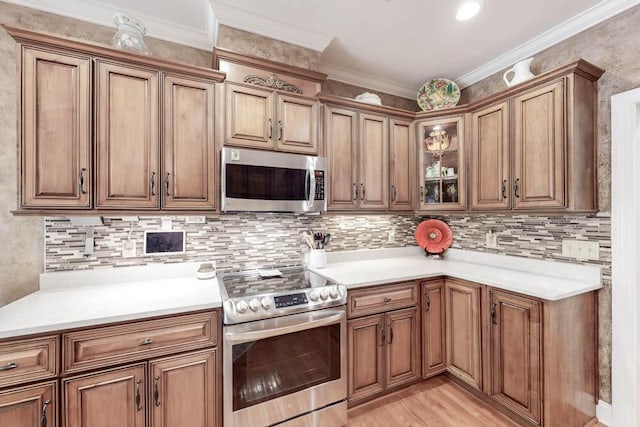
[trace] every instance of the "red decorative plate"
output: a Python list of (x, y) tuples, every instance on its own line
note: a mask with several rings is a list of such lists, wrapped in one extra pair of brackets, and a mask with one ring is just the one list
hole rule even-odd
[(433, 254), (439, 254), (451, 246), (453, 239), (453, 235), (449, 226), (443, 221), (435, 219), (429, 219), (421, 222), (417, 227), (414, 234), (417, 244), (427, 252)]

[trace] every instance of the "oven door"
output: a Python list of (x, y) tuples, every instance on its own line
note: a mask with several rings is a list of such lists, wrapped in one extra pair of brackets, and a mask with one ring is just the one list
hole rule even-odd
[[(346, 316), (345, 307), (314, 311), (224, 327), (223, 365), (224, 369), (224, 426), (267, 426), (323, 408), (346, 399)], [(345, 413), (332, 416), (319, 426), (346, 425), (346, 407), (345, 403), (335, 406)]]
[(324, 187), (326, 159), (320, 157), (231, 148), (222, 149), (221, 185), (222, 196), (221, 201), (221, 211), (257, 211), (280, 212), (317, 212), (326, 211), (326, 204)]

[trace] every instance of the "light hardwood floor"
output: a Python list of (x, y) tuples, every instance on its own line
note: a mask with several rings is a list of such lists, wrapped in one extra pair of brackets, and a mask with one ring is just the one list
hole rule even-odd
[[(351, 409), (348, 413), (348, 427), (420, 427), (424, 426), (433, 427), (518, 427), (516, 423), (444, 376), (441, 375)], [(594, 423), (593, 427), (603, 425)]]

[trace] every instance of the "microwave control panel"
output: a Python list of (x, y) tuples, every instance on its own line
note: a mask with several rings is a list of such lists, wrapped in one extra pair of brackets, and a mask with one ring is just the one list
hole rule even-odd
[(315, 191), (315, 200), (324, 200), (325, 198), (325, 188), (324, 171), (315, 170), (315, 175), (316, 184)]

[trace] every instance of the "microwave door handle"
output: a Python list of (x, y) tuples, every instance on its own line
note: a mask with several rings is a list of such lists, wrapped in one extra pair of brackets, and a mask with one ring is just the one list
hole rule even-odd
[(340, 311), (331, 310), (327, 313), (318, 312), (304, 313), (288, 316), (287, 322), (277, 321), (284, 318), (268, 319), (258, 323), (255, 329), (238, 331), (239, 332), (230, 331), (224, 332), (225, 340), (230, 343), (240, 343), (258, 340), (300, 331), (326, 326), (345, 321), (346, 315), (344, 310)]
[(310, 165), (307, 170), (307, 174), (309, 177), (310, 186), (309, 190), (308, 197), (306, 204), (306, 209), (308, 210), (312, 209), (315, 201), (316, 180), (315, 177), (315, 169)]

